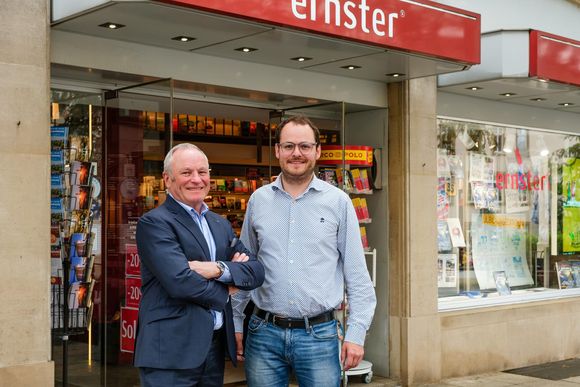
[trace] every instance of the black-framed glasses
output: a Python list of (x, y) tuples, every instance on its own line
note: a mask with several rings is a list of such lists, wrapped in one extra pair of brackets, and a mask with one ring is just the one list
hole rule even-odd
[(278, 146), (282, 153), (289, 154), (293, 153), (297, 146), (301, 153), (305, 155), (310, 154), (316, 147), (318, 143), (308, 142), (302, 142), (297, 144), (290, 142), (279, 143)]

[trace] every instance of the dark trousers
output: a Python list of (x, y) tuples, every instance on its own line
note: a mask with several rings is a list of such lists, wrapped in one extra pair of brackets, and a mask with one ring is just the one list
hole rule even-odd
[(201, 366), (193, 369), (165, 369), (149, 368), (143, 367), (139, 369), (141, 382), (141, 387), (158, 387), (162, 386), (175, 387), (222, 387), (223, 383), (225, 362), (225, 330), (223, 328), (214, 332), (211, 345), (205, 361)]

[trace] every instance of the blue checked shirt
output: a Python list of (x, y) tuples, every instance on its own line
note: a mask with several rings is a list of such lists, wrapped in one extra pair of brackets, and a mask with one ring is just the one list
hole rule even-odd
[(243, 311), (250, 297), (258, 308), (280, 315), (294, 318), (311, 317), (336, 308), (342, 303), (345, 284), (349, 305), (349, 313), (345, 340), (362, 345), (372, 320), (376, 303), (376, 297), (366, 265), (357, 216), (349, 196), (339, 189), (315, 177), (311, 182), (305, 192), (295, 199), (285, 192), (279, 176), (276, 181), (259, 189), (250, 197), (240, 239), (265, 267), (265, 280), (262, 286), (250, 292), (239, 291), (232, 298), (236, 332), (243, 332)]
[[(168, 194), (190, 214), (204, 236), (208, 246), (211, 260), (215, 262), (216, 260), (216, 249), (215, 242), (208, 224), (205, 215), (209, 210), (208, 206), (202, 202), (201, 213), (199, 213), (193, 208), (177, 200), (170, 194)], [(223, 313), (215, 310), (211, 310), (214, 320), (214, 330), (220, 329), (223, 325)], [(231, 275), (227, 266), (227, 264), (224, 273), (216, 280), (226, 283), (231, 282)]]

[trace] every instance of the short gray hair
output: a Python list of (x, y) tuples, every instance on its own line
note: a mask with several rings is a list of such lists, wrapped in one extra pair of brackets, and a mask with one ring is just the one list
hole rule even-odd
[(191, 150), (196, 151), (202, 154), (207, 160), (207, 156), (205, 154), (200, 148), (193, 144), (189, 143), (180, 143), (182, 144), (175, 145), (167, 154), (164, 160), (164, 167), (163, 172), (172, 175), (172, 169), (171, 171), (172, 166), (173, 158), (174, 153), (179, 150)]

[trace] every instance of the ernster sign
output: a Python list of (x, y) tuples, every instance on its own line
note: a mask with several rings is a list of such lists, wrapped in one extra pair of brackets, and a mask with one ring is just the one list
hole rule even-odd
[(480, 15), (427, 0), (278, 0), (274, 1), (254, 0), (158, 0), (158, 1), (251, 20), (262, 23), (271, 24), (392, 49), (427, 55), (468, 64), (478, 64), (480, 60)]

